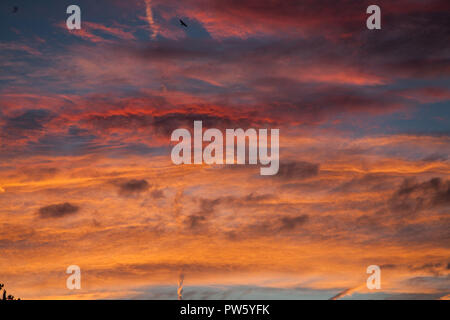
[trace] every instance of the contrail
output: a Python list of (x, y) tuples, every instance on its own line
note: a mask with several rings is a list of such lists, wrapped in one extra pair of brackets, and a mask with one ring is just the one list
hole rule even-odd
[(329, 299), (330, 300), (337, 300), (343, 297), (351, 295), (358, 290), (364, 287), (364, 285), (361, 285), (356, 287), (347, 289), (341, 292)]
[(155, 39), (158, 33), (158, 27), (155, 22), (153, 16), (152, 8), (151, 4), (151, 0), (145, 0), (146, 8), (146, 14), (147, 20), (152, 31), (152, 38)]
[(182, 300), (183, 289), (184, 275), (182, 274), (180, 274), (178, 282), (178, 288), (177, 292), (178, 296), (178, 300)]

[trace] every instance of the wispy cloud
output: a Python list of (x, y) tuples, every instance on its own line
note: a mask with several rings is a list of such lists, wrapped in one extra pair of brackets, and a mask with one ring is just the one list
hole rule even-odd
[(151, 37), (154, 39), (158, 36), (159, 28), (154, 19), (152, 5), (152, 0), (143, 0), (145, 1), (146, 13), (146, 18), (150, 29), (152, 33)]

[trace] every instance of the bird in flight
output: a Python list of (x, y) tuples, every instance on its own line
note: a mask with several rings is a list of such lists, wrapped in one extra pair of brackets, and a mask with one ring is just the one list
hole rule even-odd
[(187, 28), (188, 26), (187, 25), (183, 20), (179, 19), (181, 25)]
[(15, 6), (13, 7), (13, 11), (11, 12), (16, 13), (18, 12), (18, 8), (19, 7)]

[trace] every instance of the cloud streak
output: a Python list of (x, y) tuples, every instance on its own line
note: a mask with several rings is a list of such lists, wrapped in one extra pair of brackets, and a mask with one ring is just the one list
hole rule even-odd
[(156, 39), (156, 38), (158, 34), (159, 27), (157, 25), (154, 20), (152, 5), (152, 1), (150, 0), (143, 0), (145, 1), (146, 13), (146, 18), (150, 29), (152, 33), (151, 37), (153, 38), (151, 39)]

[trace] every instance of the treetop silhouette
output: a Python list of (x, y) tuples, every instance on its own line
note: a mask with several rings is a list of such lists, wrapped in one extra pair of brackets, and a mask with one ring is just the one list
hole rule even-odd
[(3, 288), (2, 300), (1, 298), (2, 301), (11, 300), (20, 300), (20, 298), (14, 299), (16, 298), (12, 295), (7, 295), (7, 292), (5, 288), (4, 290), (4, 284), (1, 284), (0, 282), (0, 292)]

